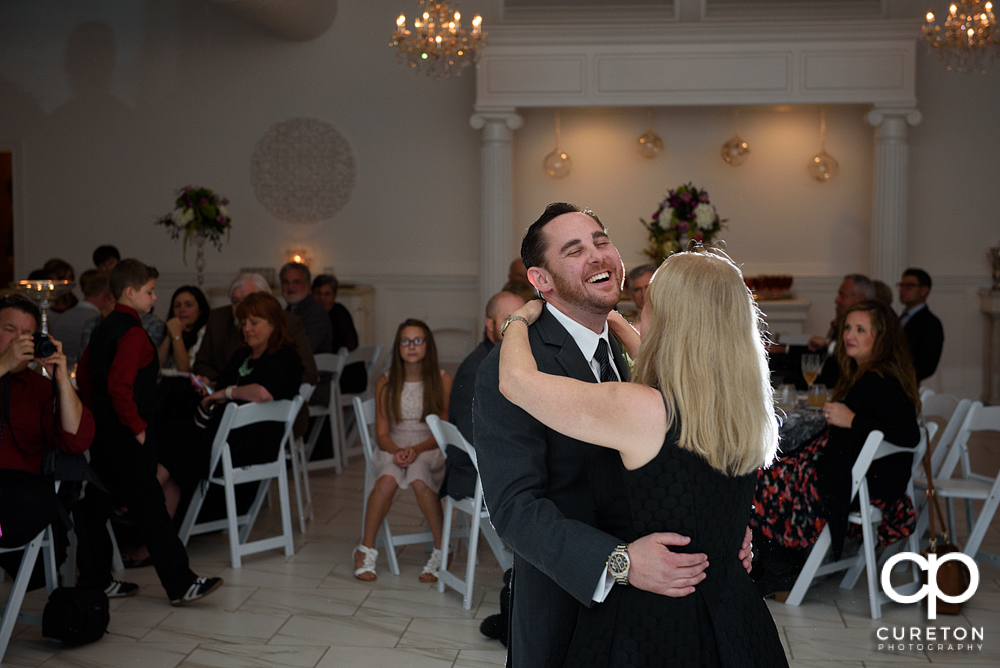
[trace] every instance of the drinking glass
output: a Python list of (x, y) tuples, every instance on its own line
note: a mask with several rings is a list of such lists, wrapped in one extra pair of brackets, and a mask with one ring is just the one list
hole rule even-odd
[(803, 354), (801, 360), (801, 371), (809, 387), (811, 388), (822, 368), (820, 355), (816, 354)]
[(811, 408), (821, 409), (825, 404), (827, 400), (827, 388), (822, 384), (816, 384), (811, 386), (808, 395), (808, 406)]

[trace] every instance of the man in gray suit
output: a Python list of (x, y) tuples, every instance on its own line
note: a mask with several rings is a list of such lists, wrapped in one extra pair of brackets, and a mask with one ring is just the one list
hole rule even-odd
[[(495, 346), (479, 368), (474, 399), (474, 434), (482, 481), (491, 519), (501, 538), (515, 550), (508, 664), (516, 668), (562, 667), (580, 605), (591, 606), (604, 600), (616, 580), (608, 572), (608, 560), (619, 547), (619, 539), (596, 528), (602, 508), (597, 507), (588, 482), (588, 466), (599, 448), (555, 433), (506, 400), (498, 391), (499, 346)], [(607, 315), (620, 299), (624, 267), (599, 218), (568, 203), (551, 204), (527, 232), (520, 251), (532, 283), (548, 304), (528, 334), (539, 370), (590, 382), (628, 381), (628, 369), (622, 357), (621, 347), (605, 326)], [(686, 554), (670, 549), (690, 542), (675, 533), (650, 534), (626, 546), (629, 585), (666, 595), (682, 595), (703, 579), (707, 563), (705, 554)], [(739, 558), (749, 567), (749, 535)]]

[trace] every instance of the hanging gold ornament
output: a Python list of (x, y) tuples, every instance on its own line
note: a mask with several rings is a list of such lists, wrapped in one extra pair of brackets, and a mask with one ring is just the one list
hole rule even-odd
[(734, 109), (733, 114), (733, 121), (734, 135), (723, 144), (721, 151), (721, 158), (728, 164), (735, 167), (743, 164), (750, 155), (750, 150), (746, 141), (742, 139), (739, 133), (739, 114), (738, 110)]
[(821, 148), (820, 152), (812, 157), (807, 165), (807, 169), (811, 176), (819, 182), (824, 183), (833, 178), (836, 174), (839, 168), (838, 161), (825, 151), (825, 135), (826, 129), (825, 108), (821, 108), (820, 134), (821, 144)]
[(543, 168), (549, 177), (559, 179), (564, 178), (570, 174), (572, 169), (572, 163), (570, 157), (559, 147), (561, 138), (560, 115), (558, 111), (556, 113), (556, 144), (554, 150), (543, 158)]
[(636, 145), (637, 149), (642, 156), (648, 159), (654, 159), (663, 149), (663, 141), (656, 133), (653, 128), (653, 123), (652, 110), (648, 110), (648, 130), (638, 137)]

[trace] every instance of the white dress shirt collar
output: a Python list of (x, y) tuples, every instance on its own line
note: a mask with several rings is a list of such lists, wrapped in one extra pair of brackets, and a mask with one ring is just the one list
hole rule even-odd
[[(594, 358), (600, 340), (603, 339), (608, 345), (609, 356), (611, 353), (610, 343), (608, 335), (609, 329), (606, 321), (602, 332), (598, 334), (580, 324), (562, 312), (551, 304), (546, 303), (546, 307), (566, 330), (574, 340), (584, 357), (588, 362), (597, 379), (600, 380), (600, 367)], [(616, 375), (620, 375), (611, 357), (611, 365)]]

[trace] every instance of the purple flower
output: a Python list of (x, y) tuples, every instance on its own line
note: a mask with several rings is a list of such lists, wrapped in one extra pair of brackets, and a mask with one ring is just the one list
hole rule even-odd
[(209, 204), (209, 200), (207, 198), (203, 197), (199, 200), (199, 204), (202, 205), (207, 205)]
[(193, 190), (193, 186), (189, 185), (185, 185), (182, 190), (185, 192), (187, 192)]
[(657, 221), (659, 221), (658, 220), (660, 216), (660, 211), (656, 211), (652, 216), (652, 220)]
[(676, 225), (677, 229), (681, 232), (687, 232), (690, 226), (687, 221), (679, 221)]
[(225, 222), (225, 217), (221, 215), (218, 215), (216, 219), (217, 222), (221, 224)]
[(223, 198), (221, 201), (222, 205), (227, 206), (228, 206), (229, 202), (228, 198)]
[(680, 194), (680, 198), (683, 202), (688, 203), (691, 201), (691, 197), (690, 193), (686, 192)]
[(708, 195), (706, 191), (702, 191), (699, 196), (699, 201), (703, 203), (708, 203), (709, 199)]

